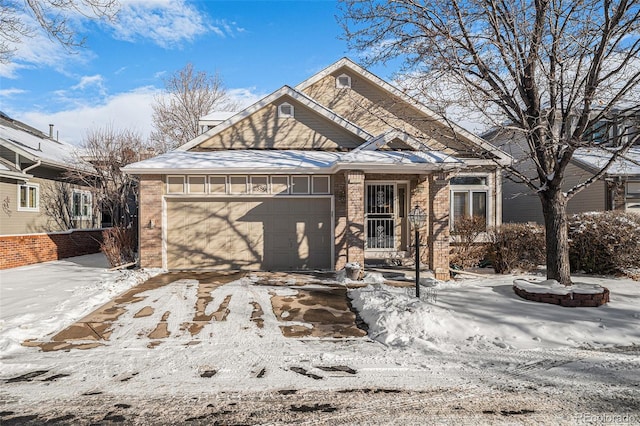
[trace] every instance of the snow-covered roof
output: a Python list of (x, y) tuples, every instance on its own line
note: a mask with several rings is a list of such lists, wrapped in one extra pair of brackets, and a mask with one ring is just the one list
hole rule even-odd
[[(640, 146), (638, 147), (632, 147), (624, 156), (624, 158), (618, 158), (607, 171), (607, 175), (612, 176), (640, 176)], [(608, 162), (612, 155), (610, 151), (603, 148), (593, 147), (595, 148), (586, 148), (578, 149), (574, 154), (573, 159), (577, 162), (595, 170), (602, 168)]]
[(200, 118), (200, 121), (223, 121), (231, 117), (237, 113), (238, 112), (228, 111), (214, 111)]
[(269, 173), (332, 173), (343, 168), (373, 169), (380, 172), (391, 171), (398, 173), (414, 173), (422, 171), (449, 168), (461, 167), (465, 164), (456, 158), (438, 151), (415, 152), (411, 151), (361, 151), (339, 152), (290, 150), (229, 150), (200, 152), (184, 151), (174, 151), (146, 160), (125, 166), (122, 170), (134, 174), (173, 173)]
[(54, 140), (48, 137), (43, 133), (33, 129), (21, 126), (21, 123), (2, 119), (0, 122), (0, 144), (32, 161), (40, 160), (44, 163), (50, 165), (63, 168), (73, 167), (73, 165), (76, 161), (73, 154), (77, 148), (72, 145), (64, 142)]
[(22, 172), (13, 165), (7, 161), (3, 158), (0, 158), (0, 177), (21, 180), (27, 180), (32, 176), (28, 174)]

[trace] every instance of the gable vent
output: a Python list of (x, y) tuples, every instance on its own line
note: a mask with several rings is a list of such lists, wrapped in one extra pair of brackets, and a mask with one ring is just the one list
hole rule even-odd
[(336, 79), (336, 87), (339, 88), (351, 88), (351, 77), (345, 74), (340, 74)]
[(294, 106), (288, 103), (283, 103), (279, 105), (278, 110), (278, 117), (281, 118), (290, 118), (294, 117)]

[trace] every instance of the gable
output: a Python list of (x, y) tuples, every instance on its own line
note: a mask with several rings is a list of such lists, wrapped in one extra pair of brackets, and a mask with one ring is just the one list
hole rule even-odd
[[(241, 149), (287, 149), (341, 151), (355, 148), (362, 143), (363, 139), (319, 114), (308, 106), (289, 96), (283, 96), (267, 104), (234, 124), (202, 141), (199, 145), (190, 150), (195, 151)], [(290, 104), (293, 108), (293, 117), (280, 117), (277, 108), (284, 103)]]
[[(496, 149), (453, 123), (446, 123), (419, 103), (382, 80), (369, 73), (347, 59), (344, 59), (297, 86), (297, 88), (323, 105), (372, 134), (378, 134), (395, 129), (406, 133), (433, 149), (463, 158), (479, 158), (480, 153), (495, 152), (496, 157), (506, 157)], [(351, 88), (339, 88), (335, 81), (338, 76), (349, 76), (351, 83)], [(393, 148), (394, 144), (388, 146)]]

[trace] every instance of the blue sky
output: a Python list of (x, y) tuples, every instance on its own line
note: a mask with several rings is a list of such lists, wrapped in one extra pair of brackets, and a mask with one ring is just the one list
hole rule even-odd
[[(248, 105), (286, 84), (295, 85), (344, 56), (360, 61), (359, 53), (348, 51), (346, 42), (340, 39), (342, 31), (336, 20), (339, 11), (337, 3), (332, 1), (245, 1), (123, 0), (118, 22), (109, 24), (75, 17), (73, 24), (86, 39), (86, 46), (71, 54), (41, 35), (24, 40), (11, 63), (0, 66), (0, 110), (43, 131), (48, 131), (48, 123), (54, 123), (61, 139), (79, 144), (89, 128), (109, 126), (132, 128), (146, 136), (151, 128), (151, 102), (163, 85), (162, 79), (191, 62), (196, 70), (219, 74), (232, 95), (244, 105)], [(377, 65), (369, 70), (388, 80), (397, 69)]]

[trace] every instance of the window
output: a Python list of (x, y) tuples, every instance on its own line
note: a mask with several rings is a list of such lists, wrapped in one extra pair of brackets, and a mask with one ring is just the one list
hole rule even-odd
[(247, 193), (247, 176), (229, 176), (230, 190), (230, 194), (243, 194)]
[(312, 192), (315, 194), (330, 194), (329, 176), (312, 176)]
[(281, 118), (293, 118), (294, 116), (294, 108), (291, 104), (287, 103), (283, 103), (279, 105), (278, 110), (278, 117)]
[(72, 207), (73, 215), (74, 219), (90, 219), (92, 215), (92, 194), (88, 191), (74, 190), (73, 194)]
[(185, 180), (183, 176), (167, 176), (167, 194), (177, 194), (185, 192), (184, 187)]
[(210, 193), (215, 194), (226, 194), (227, 190), (226, 189), (226, 176), (209, 176), (209, 187)]
[(289, 176), (271, 176), (271, 190), (273, 194), (287, 194), (289, 191)]
[(457, 220), (464, 217), (479, 217), (483, 219), (486, 225), (488, 214), (488, 179), (486, 175), (481, 176), (469, 175), (467, 176), (456, 176), (450, 180), (451, 192), (451, 226), (453, 227)]
[(309, 176), (292, 176), (292, 183), (291, 194), (307, 194), (310, 192), (309, 183)]
[(268, 194), (269, 192), (268, 183), (267, 185), (268, 180), (267, 176), (251, 176), (251, 192), (254, 194)]
[(336, 88), (351, 88), (351, 77), (345, 74), (340, 74), (336, 79)]
[(24, 184), (19, 186), (19, 197), (18, 211), (39, 211), (39, 185), (35, 184)]
[(206, 180), (205, 176), (188, 176), (188, 193), (193, 194), (206, 194)]

